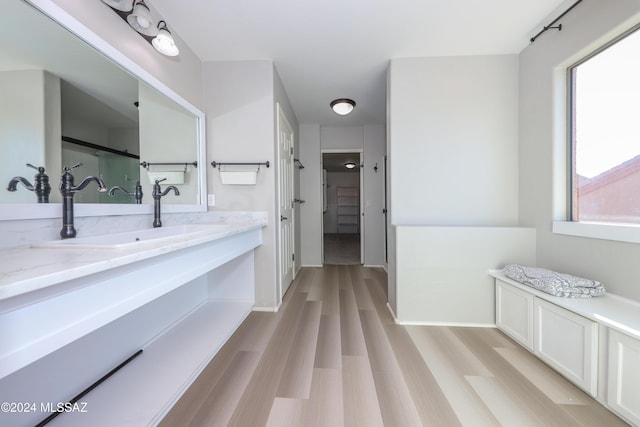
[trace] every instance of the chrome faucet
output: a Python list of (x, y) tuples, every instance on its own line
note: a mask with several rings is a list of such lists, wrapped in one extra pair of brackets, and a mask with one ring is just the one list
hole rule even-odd
[(37, 170), (38, 172), (34, 177), (34, 186), (29, 181), (22, 177), (17, 176), (11, 179), (8, 185), (7, 190), (14, 193), (17, 189), (17, 183), (22, 183), (24, 187), (30, 191), (32, 191), (36, 193), (38, 203), (49, 203), (49, 195), (51, 191), (51, 187), (49, 183), (49, 178), (45, 171), (45, 167), (36, 167), (28, 163), (27, 166)]
[(163, 192), (159, 183), (167, 179), (165, 178), (160, 180), (156, 180), (153, 187), (153, 191), (152, 196), (154, 200), (154, 215), (153, 228), (162, 227), (160, 208), (160, 203), (161, 197), (165, 196), (170, 190), (173, 190), (176, 196), (180, 195), (179, 190), (173, 185), (165, 187)]
[(80, 163), (70, 167), (64, 167), (59, 188), (63, 199), (63, 226), (60, 232), (61, 239), (76, 237), (76, 232), (74, 225), (73, 198), (75, 193), (85, 188), (91, 181), (95, 181), (97, 183), (99, 192), (106, 192), (107, 190), (104, 182), (101, 178), (94, 176), (89, 176), (83, 179), (80, 184), (74, 187), (74, 178), (70, 171), (73, 169), (83, 165)]
[(125, 195), (131, 196), (135, 198), (136, 204), (141, 204), (142, 202), (143, 194), (142, 187), (139, 180), (136, 183), (134, 191), (130, 192), (122, 187), (117, 185), (108, 190), (108, 195), (112, 197), (114, 196), (116, 190), (121, 190)]

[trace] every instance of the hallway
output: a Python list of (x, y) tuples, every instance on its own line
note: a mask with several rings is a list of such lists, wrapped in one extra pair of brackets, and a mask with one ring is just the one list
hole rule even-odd
[(496, 329), (482, 328), (409, 326), (396, 325), (386, 307), (386, 274), (383, 270), (356, 266), (327, 266), (323, 268), (303, 268), (292, 285), (278, 313), (252, 312), (163, 421), (162, 426), (364, 426), (562, 426), (620, 426), (624, 423)]
[(324, 233), (324, 265), (359, 265), (361, 262), (360, 237), (360, 233)]

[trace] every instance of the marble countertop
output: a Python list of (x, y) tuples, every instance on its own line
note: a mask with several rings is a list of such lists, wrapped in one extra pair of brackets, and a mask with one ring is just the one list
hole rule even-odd
[(537, 297), (569, 310), (577, 314), (617, 330), (640, 340), (640, 303), (613, 294), (607, 293), (601, 296), (586, 299), (580, 298), (575, 298), (557, 297), (537, 290), (529, 286), (524, 285), (509, 278), (502, 274), (502, 270), (490, 270), (489, 274), (494, 277), (515, 287), (530, 293)]
[(159, 241), (155, 244), (147, 244), (135, 247), (112, 249), (101, 248), (95, 249), (26, 247), (0, 249), (0, 302), (24, 294), (42, 289), (60, 283), (79, 278), (186, 248), (217, 240), (250, 230), (261, 228), (267, 225), (266, 219), (240, 223), (225, 222), (223, 230), (219, 228), (220, 223), (209, 223), (218, 227), (185, 236), (178, 235), (168, 240)]

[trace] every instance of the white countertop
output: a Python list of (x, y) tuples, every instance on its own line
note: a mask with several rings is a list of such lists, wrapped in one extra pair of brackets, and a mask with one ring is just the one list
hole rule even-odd
[(489, 274), (494, 277), (517, 288), (521, 289), (534, 295), (537, 297), (569, 310), (577, 314), (617, 330), (640, 340), (640, 303), (612, 294), (607, 293), (601, 296), (586, 299), (580, 298), (575, 298), (557, 297), (537, 290), (529, 286), (524, 285), (505, 276), (501, 270), (490, 270)]
[(155, 245), (146, 244), (139, 247), (112, 249), (44, 248), (25, 247), (4, 249), (0, 250), (0, 301), (38, 290), (60, 283), (171, 252), (205, 243), (266, 226), (266, 221), (259, 220), (240, 223), (224, 223), (224, 230), (213, 226), (211, 231), (202, 231), (195, 236), (176, 236), (172, 239), (159, 242)]

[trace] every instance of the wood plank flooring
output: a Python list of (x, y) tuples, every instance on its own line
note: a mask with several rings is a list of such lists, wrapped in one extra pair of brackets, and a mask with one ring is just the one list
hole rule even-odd
[(360, 238), (360, 233), (326, 233), (323, 235), (324, 261), (324, 265), (359, 265), (361, 261)]
[(332, 265), (321, 268), (303, 268), (290, 288), (278, 313), (253, 312), (246, 320), (162, 421), (161, 426), (251, 426), (326, 426), (330, 427), (375, 426), (511, 426), (614, 427), (626, 424), (496, 329), (482, 328), (404, 326), (396, 325), (386, 307), (386, 273), (382, 270), (353, 265)]

